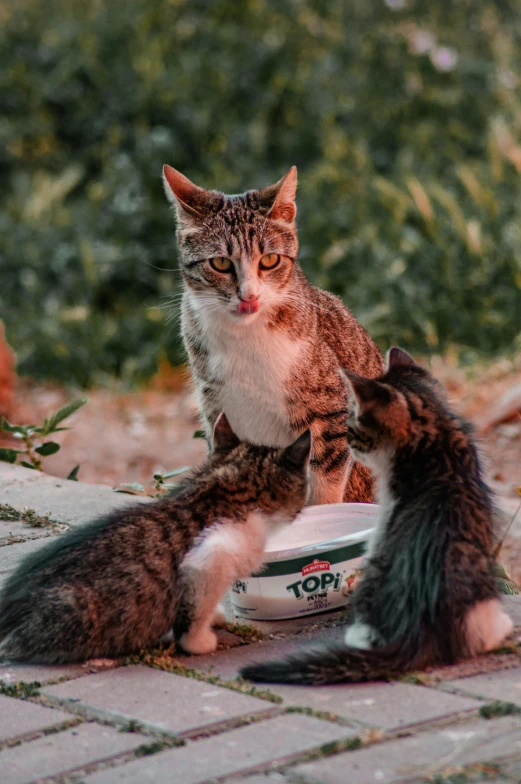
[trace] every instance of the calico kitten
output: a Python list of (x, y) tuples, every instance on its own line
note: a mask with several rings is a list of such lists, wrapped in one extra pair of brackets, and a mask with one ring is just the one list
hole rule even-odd
[(363, 576), (353, 598), (354, 623), (347, 630), (344, 646), (302, 653), (285, 661), (253, 665), (242, 669), (242, 676), (258, 681), (318, 684), (375, 679), (433, 665), (450, 663), (497, 647), (513, 628), (512, 622), (502, 609), (496, 584), (494, 553), (493, 506), (490, 492), (483, 480), (479, 458), (469, 425), (450, 410), (441, 388), (428, 372), (417, 365), (405, 352), (393, 347), (388, 355), (385, 373), (374, 381), (346, 371), (353, 404), (348, 421), (348, 438), (353, 455), (375, 473), (382, 514), (371, 544)]
[(189, 653), (206, 653), (216, 649), (216, 637), (210, 626), (218, 619), (218, 603), (231, 582), (250, 574), (261, 567), (267, 534), (292, 521), (306, 503), (308, 491), (308, 466), (311, 442), (309, 429), (286, 449), (251, 446), (238, 440), (223, 414), (215, 425), (212, 456), (169, 496), (145, 505), (137, 505), (120, 510), (66, 534), (24, 560), (0, 593), (0, 654), (11, 659), (52, 663), (81, 661), (90, 658), (125, 654), (153, 644), (171, 631), (180, 607), (190, 612), (190, 625), (179, 644)]
[(373, 494), (369, 471), (350, 459), (346, 438), (347, 395), (337, 369), (344, 367), (372, 377), (381, 373), (383, 359), (366, 332), (339, 298), (310, 285), (296, 261), (298, 247), (295, 198), (297, 179), (295, 167), (275, 185), (232, 197), (199, 188), (174, 168), (164, 166), (164, 190), (177, 211), (177, 235), (184, 292), (182, 303), (182, 330), (203, 423), (208, 437), (219, 412), (223, 409), (238, 436), (252, 443), (285, 446), (309, 426), (313, 435), (311, 504), (370, 500)]

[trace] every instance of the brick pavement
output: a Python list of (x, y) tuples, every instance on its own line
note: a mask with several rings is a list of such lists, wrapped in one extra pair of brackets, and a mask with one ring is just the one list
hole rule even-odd
[[(275, 686), (265, 691), (235, 680), (239, 667), (247, 661), (281, 655), (301, 645), (340, 636), (334, 615), (309, 620), (307, 628), (294, 624), (259, 625), (272, 638), (247, 644), (241, 634), (221, 633), (221, 648), (215, 655), (200, 657), (142, 657), (136, 665), (102, 660), (79, 665), (46, 667), (0, 662), (0, 784), (80, 784), (114, 784), (242, 782), (246, 784), (365, 784), (435, 780), (501, 781), (505, 784), (521, 781), (521, 653), (518, 649), (426, 674), (402, 682), (348, 685), (317, 688)], [(57, 535), (55, 530), (35, 528), (20, 520), (0, 524), (0, 579), (5, 579), (24, 553), (43, 544), (34, 534)], [(52, 511), (53, 493), (56, 489), (60, 522), (68, 521), (67, 503), (71, 506), (70, 523), (77, 526), (88, 517), (88, 490), (77, 486), (67, 502), (68, 484), (45, 479), (39, 512)], [(0, 504), (22, 496), (24, 485), (30, 488), (31, 498), (38, 499), (39, 476), (9, 467), (7, 479), (0, 474)], [(506, 602), (521, 632), (521, 600), (515, 596)], [(96, 499), (97, 512), (111, 507), (113, 498), (103, 489)], [(480, 709), (493, 703), (493, 718), (485, 719)], [(4, 498), (3, 487), (7, 481), (10, 492)]]

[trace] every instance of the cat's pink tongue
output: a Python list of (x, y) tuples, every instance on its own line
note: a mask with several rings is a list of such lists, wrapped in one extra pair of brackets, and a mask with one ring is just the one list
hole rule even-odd
[(259, 303), (258, 299), (250, 301), (245, 301), (241, 300), (239, 306), (239, 313), (246, 314), (251, 314), (256, 313), (259, 309)]

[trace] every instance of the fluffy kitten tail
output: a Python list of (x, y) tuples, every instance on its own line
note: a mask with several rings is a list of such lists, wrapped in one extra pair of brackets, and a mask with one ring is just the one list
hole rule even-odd
[(416, 656), (412, 655), (401, 646), (394, 645), (372, 650), (366, 650), (339, 645), (331, 646), (322, 649), (305, 651), (289, 657), (282, 661), (270, 661), (263, 663), (249, 665), (241, 669), (240, 674), (243, 678), (258, 682), (319, 685), (348, 682), (358, 682), (379, 680), (404, 673), (421, 666)]

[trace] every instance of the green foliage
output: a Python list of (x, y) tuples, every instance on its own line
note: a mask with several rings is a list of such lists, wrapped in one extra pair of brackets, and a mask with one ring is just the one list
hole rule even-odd
[(482, 717), (486, 719), (498, 718), (499, 717), (521, 713), (521, 708), (516, 704), (499, 700), (497, 700), (482, 706), (479, 712)]
[(131, 383), (150, 376), (160, 356), (182, 361), (175, 318), (169, 328), (164, 299), (173, 300), (179, 288), (173, 222), (159, 182), (162, 163), (169, 162), (202, 185), (234, 192), (275, 182), (294, 162), (300, 168), (299, 221), (302, 266), (313, 281), (341, 295), (382, 346), (397, 342), (413, 350), (441, 350), (452, 343), (490, 353), (510, 345), (518, 336), (521, 305), (521, 202), (518, 197), (521, 168), (521, 19), (517, 1), (411, 0), (401, 4), (359, 0), (246, 0), (237, 4), (229, 0), (130, 0), (119, 4), (62, 0), (5, 1), (0, 28), (0, 159), (3, 169), (0, 220), (0, 309), (23, 373), (86, 385), (116, 375)]
[(7, 684), (0, 681), (0, 694), (3, 695), (23, 699), (38, 696), (41, 685), (39, 681), (27, 682), (20, 681), (12, 684)]
[[(55, 413), (50, 419), (46, 419), (41, 426), (32, 425), (14, 425), (10, 423), (3, 417), (0, 421), (0, 431), (9, 434), (23, 443), (24, 449), (0, 448), (0, 460), (14, 464), (19, 457), (21, 466), (42, 471), (42, 458), (55, 454), (61, 449), (60, 445), (53, 441), (41, 441), (49, 435), (69, 429), (57, 426), (74, 413), (86, 403), (87, 399), (78, 399), (68, 404)], [(79, 466), (75, 466), (69, 475), (67, 479), (77, 480)], [(23, 455), (28, 459), (21, 459)]]
[(151, 492), (147, 492), (145, 486), (140, 483), (135, 482), (129, 483), (120, 483), (114, 488), (116, 492), (120, 492), (135, 495), (147, 495), (151, 497), (159, 497), (172, 490), (177, 486), (175, 483), (168, 483), (165, 480), (182, 474), (190, 470), (191, 466), (184, 466), (184, 467), (163, 473), (155, 473), (153, 476), (153, 488)]

